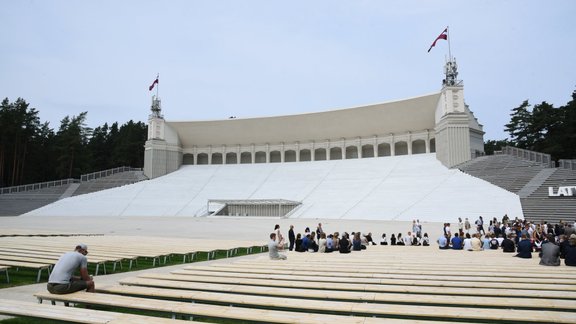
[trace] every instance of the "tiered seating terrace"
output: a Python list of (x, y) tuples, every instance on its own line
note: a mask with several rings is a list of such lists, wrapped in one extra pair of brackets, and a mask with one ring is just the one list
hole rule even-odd
[(514, 193), (518, 193), (533, 177), (546, 167), (539, 162), (529, 161), (516, 157), (508, 155), (494, 155), (481, 157), (475, 159), (458, 166), (459, 169), (473, 176), (477, 177)]
[(169, 274), (146, 274), (121, 280), (119, 285), (100, 287), (95, 294), (81, 292), (68, 295), (54, 295), (44, 292), (36, 294), (39, 300), (45, 300), (131, 309), (135, 311), (157, 311), (173, 317), (191, 318), (209, 322), (216, 320), (280, 323), (392, 323), (443, 322), (448, 321), (474, 323), (532, 323), (539, 322), (574, 323), (576, 306), (576, 272), (569, 267), (544, 267), (538, 265), (538, 259), (518, 259), (499, 250), (478, 252), (442, 250), (432, 247), (405, 247), (371, 246), (366, 250), (349, 254), (290, 253), (287, 261), (268, 260), (267, 256), (240, 259), (233, 263), (189, 266)]
[(558, 168), (554, 172), (539, 188), (526, 198), (521, 199), (525, 218), (534, 221), (547, 221), (550, 223), (556, 223), (562, 220), (572, 222), (576, 219), (576, 196), (568, 197), (549, 197), (549, 187), (552, 187), (554, 191), (557, 191), (559, 186), (572, 186), (576, 185), (576, 170), (562, 169)]

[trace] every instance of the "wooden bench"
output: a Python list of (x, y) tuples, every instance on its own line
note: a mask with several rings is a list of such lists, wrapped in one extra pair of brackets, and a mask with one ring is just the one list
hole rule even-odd
[[(207, 304), (199, 304), (165, 300), (153, 298), (139, 298), (108, 294), (79, 292), (65, 295), (53, 295), (45, 292), (34, 294), (40, 301), (48, 300), (96, 305), (103, 305), (134, 309), (149, 310), (171, 313), (173, 318), (180, 316), (201, 316), (242, 320), (254, 320), (285, 323), (288, 319), (300, 323), (318, 323), (320, 317), (324, 323), (344, 322), (349, 323), (365, 323), (382, 321), (382, 319), (363, 317), (364, 316), (394, 317), (401, 316), (408, 320), (416, 318), (438, 320), (455, 319), (468, 321), (479, 320), (526, 322), (574, 323), (575, 316), (569, 312), (529, 310), (505, 310), (490, 308), (475, 308), (473, 312), (462, 312), (462, 308), (458, 307), (434, 306), (422, 306), (391, 304), (357, 303), (348, 302), (303, 300), (294, 298), (284, 298), (238, 295), (229, 295), (221, 294), (212, 297), (211, 301), (242, 307), (230, 307)], [(336, 312), (343, 315), (328, 315), (324, 312)], [(319, 315), (309, 311), (319, 311), (325, 313)], [(284, 310), (265, 310), (266, 308), (282, 309)], [(254, 306), (259, 308), (245, 308), (244, 306)]]
[[(21, 247), (17, 247), (15, 248), (0, 248), (0, 258), (3, 256), (12, 256), (33, 257), (39, 259), (45, 259), (47, 262), (54, 261), (54, 263), (61, 257), (64, 252), (58, 252), (38, 250), (38, 248), (34, 249), (29, 249)], [(130, 269), (132, 266), (132, 261), (137, 257), (122, 255), (123, 256), (113, 255), (102, 255), (95, 253), (90, 253), (88, 259), (88, 263), (92, 264), (96, 264), (95, 275), (98, 275), (100, 265), (103, 265), (104, 274), (106, 274), (106, 263), (109, 262), (113, 264), (113, 270), (114, 272), (118, 263), (122, 268), (122, 260), (130, 260)]]
[[(510, 278), (506, 278), (491, 276), (480, 276), (476, 277), (468, 276), (453, 276), (449, 277), (440, 275), (424, 275), (382, 274), (331, 273), (329, 272), (315, 271), (312, 275), (308, 272), (298, 272), (278, 270), (239, 269), (237, 268), (228, 269), (226, 265), (214, 265), (210, 266), (187, 267), (181, 270), (170, 271), (174, 274), (206, 276), (232, 277), (243, 278), (251, 278), (310, 281), (319, 282), (340, 282), (363, 283), (385, 283), (384, 279), (392, 280), (396, 280), (400, 283), (417, 278), (416, 280), (430, 282), (441, 280), (448, 280), (454, 282), (470, 282), (507, 283), (511, 282)], [(560, 283), (558, 279), (536, 278), (530, 278), (523, 277), (512, 280), (516, 283), (541, 284), (555, 284)]]
[[(424, 304), (472, 307), (484, 307), (539, 310), (576, 310), (576, 301), (553, 299), (514, 298), (498, 297), (462, 296), (448, 298), (442, 294), (434, 295), (387, 293), (375, 293), (347, 292), (332, 290), (319, 291), (311, 289), (295, 289), (225, 285), (218, 287), (197, 285), (196, 290), (188, 289), (173, 289), (162, 286), (162, 282), (156, 281), (157, 287), (145, 286), (151, 282), (145, 279), (142, 286), (132, 285), (110, 286), (98, 288), (98, 292), (114, 294), (200, 301), (235, 304), (239, 303), (257, 305), (261, 302), (262, 298), (272, 297), (277, 298), (291, 298), (301, 301), (303, 305), (298, 304), (294, 307), (305, 309), (309, 308), (308, 303), (320, 301), (337, 309), (337, 305), (340, 301), (353, 302), (391, 303), (410, 304)], [(327, 303), (326, 299), (331, 297), (339, 300)], [(135, 280), (131, 284), (139, 283)], [(190, 289), (190, 284), (185, 287)], [(238, 298), (240, 293), (243, 298)], [(303, 295), (307, 299), (302, 299)]]
[(22, 262), (18, 261), (0, 260), (0, 266), (7, 266), (19, 268), (28, 268), (36, 270), (38, 270), (37, 278), (37, 282), (40, 282), (41, 275), (43, 270), (46, 269), (47, 274), (49, 274), (49, 270), (52, 265), (51, 264), (41, 263)]
[(464, 275), (469, 276), (485, 276), (492, 273), (502, 277), (516, 278), (518, 275), (522, 275), (537, 278), (576, 279), (576, 274), (573, 272), (562, 272), (550, 271), (550, 267), (545, 267), (548, 271), (540, 273), (532, 272), (522, 269), (515, 271), (504, 271), (495, 268), (479, 271), (473, 267), (468, 267), (468, 269), (453, 269), (447, 266), (443, 268), (433, 269), (414, 268), (395, 268), (392, 266), (370, 267), (366, 266), (359, 267), (352, 264), (349, 266), (325, 265), (324, 267), (307, 264), (300, 265), (298, 264), (283, 262), (276, 262), (264, 264), (254, 263), (246, 263), (230, 264), (230, 267), (254, 269), (267, 269), (290, 270), (297, 272), (309, 272), (309, 269), (314, 269), (319, 271), (323, 271), (351, 273), (375, 273), (388, 274), (392, 273), (399, 274), (424, 275), (433, 275), (456, 276)]
[[(255, 286), (312, 289), (353, 291), (364, 292), (389, 292), (404, 293), (458, 295), (467, 296), (471, 294), (482, 296), (519, 297), (519, 290), (525, 296), (530, 296), (534, 298), (545, 298), (576, 299), (576, 291), (562, 291), (557, 289), (549, 290), (527, 289), (517, 289), (512, 282), (504, 288), (503, 284), (497, 288), (478, 288), (472, 289), (468, 287), (446, 287), (403, 285), (400, 284), (388, 285), (356, 284), (352, 283), (334, 283), (308, 282), (284, 280), (275, 280), (244, 278), (234, 278), (202, 277), (182, 275), (145, 273), (139, 276), (139, 278), (161, 279), (161, 280), (172, 281), (182, 285), (186, 282), (215, 283), (226, 284), (249, 285)], [(120, 284), (124, 284), (128, 281), (120, 280)]]
[(26, 317), (47, 319), (78, 323), (103, 324), (124, 324), (124, 323), (161, 324), (192, 323), (189, 321), (182, 321), (165, 318), (136, 315), (112, 312), (70, 307), (42, 305), (36, 303), (10, 300), (4, 299), (0, 299), (0, 314)]
[[(40, 301), (45, 300), (92, 305), (103, 305), (130, 309), (149, 310), (169, 313), (174, 319), (178, 316), (184, 316), (192, 318), (196, 316), (273, 323), (301, 323), (306, 324), (331, 323), (370, 324), (381, 323), (382, 319), (362, 317), (287, 311), (223, 306), (191, 303), (145, 298), (139, 298), (115, 295), (95, 293), (77, 292), (72, 294), (60, 295), (55, 295), (47, 293), (41, 293), (35, 294)], [(390, 319), (389, 323), (414, 323), (414, 321)]]
[(280, 280), (335, 283), (365, 284), (372, 285), (406, 285), (436, 287), (455, 287), (478, 288), (493, 288), (497, 289), (506, 288), (520, 289), (543, 290), (550, 290), (571, 291), (576, 292), (576, 284), (566, 283), (568, 284), (550, 283), (528, 283), (522, 282), (518, 283), (511, 280), (502, 282), (473, 280), (469, 281), (450, 280), (450, 276), (434, 280), (421, 280), (419, 276), (401, 279), (395, 278), (391, 279), (385, 278), (348, 278), (344, 277), (324, 278), (315, 274), (306, 275), (306, 272), (301, 272), (302, 276), (290, 276), (272, 275), (268, 276), (264, 275), (246, 278), (241, 276), (215, 276), (211, 273), (205, 272), (201, 275), (199, 272), (191, 273), (185, 270), (177, 270), (172, 272), (174, 275), (193, 276), (198, 280), (210, 280), (213, 278), (226, 278), (229, 280)]

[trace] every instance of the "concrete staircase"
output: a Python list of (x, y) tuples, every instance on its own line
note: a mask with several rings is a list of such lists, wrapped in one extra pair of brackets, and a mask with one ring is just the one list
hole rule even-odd
[(72, 183), (35, 190), (31, 190), (4, 194), (0, 194), (0, 216), (17, 216), (31, 211), (55, 202), (61, 199), (127, 185), (147, 179), (144, 175), (142, 171), (126, 171), (113, 174), (109, 176), (87, 181), (83, 181), (79, 183)]

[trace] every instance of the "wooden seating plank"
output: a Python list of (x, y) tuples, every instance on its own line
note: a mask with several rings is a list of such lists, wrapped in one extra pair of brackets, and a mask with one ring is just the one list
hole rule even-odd
[(365, 323), (366, 318), (359, 316), (349, 316), (305, 313), (298, 312), (302, 309), (309, 310), (354, 312), (352, 313), (361, 314), (433, 318), (444, 319), (449, 318), (471, 320), (499, 320), (519, 322), (550, 321), (557, 323), (573, 323), (575, 316), (571, 313), (550, 311), (544, 312), (528, 310), (508, 310), (504, 312), (489, 308), (479, 308), (472, 312), (463, 312), (461, 308), (456, 308), (441, 306), (425, 306), (374, 304), (339, 302), (328, 303), (321, 301), (275, 298), (267, 298), (243, 296), (237, 298), (236, 305), (253, 302), (258, 299), (257, 305), (264, 307), (276, 307), (291, 308), (296, 311), (274, 311), (250, 308), (220, 306), (205, 304), (194, 304), (154, 299), (130, 297), (95, 293), (78, 292), (73, 294), (61, 295), (55, 295), (48, 293), (41, 293), (35, 294), (38, 298), (79, 303), (115, 306), (121, 307), (161, 311), (187, 315), (199, 315), (203, 316), (247, 320), (255, 320), (279, 323), (285, 323), (287, 318), (299, 317), (297, 323), (332, 323), (346, 319), (345, 323)]
[[(467, 270), (455, 269), (448, 267), (441, 269), (422, 269), (422, 267), (417, 269), (411, 268), (397, 268), (384, 266), (380, 267), (363, 267), (354, 266), (340, 267), (329, 265), (328, 269), (332, 272), (357, 273), (381, 273), (386, 274), (391, 273), (402, 274), (425, 275), (435, 275), (456, 276), (460, 275), (477, 276), (495, 275), (497, 276), (513, 278), (519, 275), (541, 278), (576, 279), (576, 274), (572, 273), (564, 273), (550, 272), (535, 273), (527, 272), (522, 269), (518, 269), (518, 271), (510, 271), (512, 270), (503, 271), (495, 268), (479, 271), (472, 268)], [(321, 267), (308, 265), (304, 266), (296, 265), (293, 263), (269, 262), (265, 264), (260, 264), (256, 263), (252, 264), (237, 264), (235, 263), (228, 265), (232, 268), (267, 269), (282, 269), (302, 272), (306, 272), (310, 267), (317, 269)]]
[[(475, 295), (492, 296), (501, 296), (518, 297), (518, 291), (513, 289), (491, 288), (476, 288), (473, 290), (467, 287), (444, 287), (424, 286), (402, 285), (381, 285), (330, 283), (312, 282), (303, 282), (283, 280), (274, 280), (243, 278), (233, 278), (201, 277), (165, 274), (146, 273), (139, 276), (141, 278), (147, 278), (187, 282), (224, 283), (233, 284), (252, 285), (272, 287), (299, 288), (357, 291), (372, 292), (398, 292), (411, 293), (434, 294), (440, 293), (448, 295), (468, 295), (473, 291)], [(569, 291), (553, 290), (554, 294), (547, 290), (524, 289), (521, 293), (538, 298), (553, 298), (567, 298), (576, 298), (576, 291)], [(126, 282), (121, 280), (121, 283)]]
[[(357, 292), (344, 292), (335, 290), (318, 292), (310, 289), (291, 289), (279, 288), (253, 289), (249, 286), (239, 286), (234, 290), (234, 294), (230, 294), (228, 290), (223, 289), (218, 292), (211, 292), (195, 290), (173, 289), (162, 287), (128, 286), (124, 285), (120, 286), (107, 286), (98, 288), (98, 292), (139, 296), (148, 296), (190, 300), (200, 300), (218, 302), (227, 302), (233, 304), (239, 302), (238, 293), (251, 295), (243, 295), (241, 299), (243, 303), (250, 302), (254, 304), (258, 303), (259, 299), (252, 299), (253, 295), (268, 296), (279, 298), (300, 298), (299, 301), (304, 301), (300, 297), (315, 298), (335, 308), (333, 301), (326, 303), (325, 299), (329, 297), (350, 302), (409, 303), (444, 305), (476, 306), (518, 308), (531, 308), (539, 310), (544, 308), (555, 309), (576, 310), (576, 301), (551, 299), (515, 298), (468, 296), (460, 296), (456, 298), (448, 298), (444, 295), (423, 295), (388, 293), (375, 293), (369, 294)], [(206, 288), (199, 285), (197, 289)], [(298, 307), (305, 308), (306, 306), (299, 305)]]
[[(184, 323), (184, 321), (156, 317), (118, 313), (80, 308), (38, 304), (29, 302), (0, 299), (0, 314), (48, 319), (79, 323), (98, 324), (123, 323), (140, 323), (144, 324), (148, 323), (171, 324)], [(185, 321), (187, 323), (196, 323), (198, 322)]]
[(498, 282), (478, 282), (474, 281), (470, 282), (463, 281), (435, 280), (420, 280), (416, 277), (413, 279), (377, 279), (378, 282), (372, 283), (363, 282), (359, 280), (355, 282), (353, 281), (328, 282), (317, 280), (299, 281), (288, 277), (282, 280), (278, 280), (261, 278), (223, 277), (191, 275), (181, 274), (178, 270), (179, 274), (173, 274), (173, 280), (216, 282), (234, 282), (247, 284), (264, 285), (271, 283), (292, 283), (298, 285), (310, 285), (310, 284), (327, 286), (334, 285), (341, 285), (345, 288), (347, 284), (350, 289), (356, 290), (363, 289), (369, 289), (366, 287), (376, 287), (388, 285), (401, 286), (434, 287), (480, 288), (507, 289), (515, 289), (544, 290), (555, 291), (557, 290), (576, 293), (576, 284), (549, 284), (527, 283), (519, 283), (511, 282), (504, 285)]
[[(365, 324), (367, 318), (358, 316), (333, 315), (272, 310), (222, 306), (190, 303), (131, 297), (96, 293), (77, 292), (72, 294), (60, 295), (55, 295), (47, 293), (38, 293), (36, 296), (45, 300), (65, 301), (70, 302), (94, 305), (104, 305), (134, 309), (151, 310), (184, 315), (201, 316), (273, 323), (308, 323), (312, 324), (323, 323), (328, 324), (338, 322)], [(409, 323), (404, 320), (399, 323)]]
[[(209, 266), (194, 266), (170, 272), (176, 274), (203, 275), (209, 274), (224, 277), (266, 278), (267, 279), (285, 279), (289, 278), (293, 280), (312, 281), (341, 282), (351, 282), (378, 283), (380, 279), (396, 279), (400, 280), (409, 279), (414, 279), (415, 275), (399, 274), (389, 274), (367, 273), (360, 274), (356, 273), (335, 273), (324, 271), (305, 272), (306, 276), (301, 272), (278, 270), (272, 272), (267, 270), (230, 268), (225, 265), (213, 265)], [(510, 282), (509, 278), (496, 277), (492, 276), (452, 276), (448, 277), (443, 275), (417, 275), (418, 280), (441, 280), (448, 279), (452, 281), (500, 282)], [(551, 284), (558, 283), (559, 279), (545, 278), (518, 278), (513, 281), (519, 283), (544, 283)]]

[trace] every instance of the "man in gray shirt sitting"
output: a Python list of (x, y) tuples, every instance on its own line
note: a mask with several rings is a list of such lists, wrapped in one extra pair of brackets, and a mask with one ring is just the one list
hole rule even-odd
[[(57, 263), (55, 265), (49, 277), (47, 288), (50, 293), (55, 294), (65, 294), (83, 290), (94, 293), (95, 287), (93, 279), (88, 273), (87, 266), (87, 260), (86, 256), (88, 253), (86, 244), (79, 244), (76, 247), (74, 252), (68, 252), (61, 256)], [(80, 277), (73, 275), (75, 270), (79, 268), (80, 270)]]

